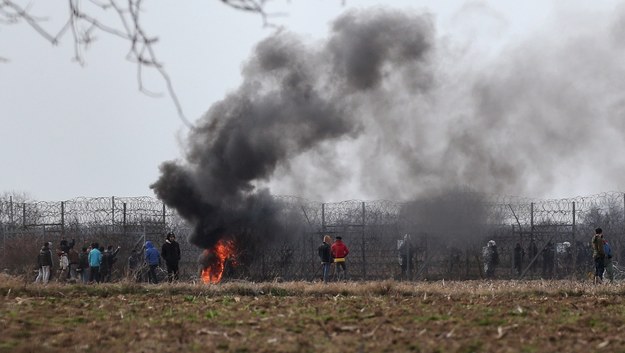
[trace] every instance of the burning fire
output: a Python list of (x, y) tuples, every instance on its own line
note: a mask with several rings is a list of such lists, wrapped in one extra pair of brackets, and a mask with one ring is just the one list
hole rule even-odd
[(235, 264), (234, 260), (234, 256), (236, 252), (235, 243), (231, 240), (222, 240), (224, 239), (218, 241), (216, 245), (211, 249), (205, 249), (202, 256), (206, 259), (205, 267), (202, 271), (201, 276), (204, 283), (218, 283), (221, 281), (225, 267), (226, 261), (231, 260), (230, 264)]

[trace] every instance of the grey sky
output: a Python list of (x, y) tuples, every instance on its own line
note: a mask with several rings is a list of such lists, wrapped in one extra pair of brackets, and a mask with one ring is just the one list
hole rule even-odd
[[(182, 158), (187, 129), (177, 116), (174, 105), (166, 96), (155, 100), (137, 91), (135, 66), (125, 61), (126, 43), (102, 35), (85, 55), (86, 67), (71, 62), (72, 44), (68, 40), (53, 48), (27, 25), (0, 26), (0, 56), (10, 58), (10, 63), (0, 64), (0, 191), (23, 191), (40, 200), (61, 200), (81, 196), (131, 196), (154, 195), (148, 186), (159, 177), (158, 167), (163, 161)], [(526, 56), (513, 54), (518, 50), (531, 51), (534, 65), (542, 65), (541, 50), (528, 44), (536, 37), (539, 43), (550, 43), (541, 33), (549, 33), (566, 44), (568, 35), (586, 28), (592, 37), (594, 27), (605, 23), (620, 3), (608, 0), (590, 8), (581, 1), (567, 1), (566, 6), (550, 1), (439, 1), (349, 1), (343, 6), (339, 0), (296, 0), (289, 3), (276, 0), (268, 11), (287, 13), (271, 21), (314, 42), (325, 37), (332, 20), (355, 5), (361, 7), (374, 5), (427, 11), (433, 14), (437, 40), (478, 68), (492, 62), (499, 63), (492, 70), (511, 70), (504, 64)], [(273, 29), (263, 28), (260, 17), (231, 9), (216, 1), (169, 2), (145, 3), (144, 23), (149, 31), (161, 39), (155, 48), (171, 77), (188, 119), (195, 122), (217, 101), (236, 89), (241, 81), (241, 70), (256, 43), (273, 33)], [(529, 170), (522, 176), (530, 185), (517, 188), (501, 189), (507, 192), (528, 192), (537, 197), (565, 197), (622, 189), (624, 185), (614, 176), (622, 172), (623, 156), (585, 153), (572, 155), (566, 164), (554, 163), (555, 169), (543, 172)], [(393, 187), (379, 188), (380, 182), (357, 173), (335, 175), (344, 178), (340, 191), (310, 193), (295, 182), (302, 177), (293, 172), (294, 177), (277, 177), (268, 182), (274, 192), (295, 194), (302, 190), (303, 196), (330, 199), (391, 197), (398, 192)], [(570, 148), (598, 149), (602, 144), (586, 143), (584, 138), (593, 141), (592, 124), (571, 132)], [(589, 80), (610, 102), (619, 101), (619, 93), (608, 90), (619, 85), (602, 85), (612, 77), (607, 75)], [(333, 163), (359, 169), (363, 163), (351, 165), (359, 152), (367, 149), (344, 146), (345, 153)], [(48, 1), (36, 1), (33, 11), (52, 14), (50, 28), (55, 28), (54, 19), (62, 17)], [(590, 111), (607, 115), (597, 123), (615, 120), (613, 104), (603, 102)], [(447, 72), (457, 78), (473, 75), (468, 64)], [(145, 80), (152, 90), (164, 92), (163, 83), (156, 75)], [(622, 147), (621, 134), (599, 134), (616, 148)], [(488, 91), (507, 83), (502, 77), (487, 80)], [(389, 168), (389, 173), (402, 176), (411, 174), (401, 168)], [(292, 161), (291, 170), (302, 163), (311, 164), (309, 159)], [(619, 63), (599, 61), (607, 68), (618, 67)], [(611, 56), (611, 48), (606, 48), (601, 58)], [(555, 77), (572, 74), (565, 71), (552, 73)], [(469, 177), (476, 172), (467, 166), (465, 175)], [(610, 165), (597, 173), (597, 165)], [(488, 118), (491, 109), (479, 112)], [(567, 149), (558, 152), (567, 160)], [(543, 158), (540, 166), (548, 165), (550, 161)], [(350, 177), (367, 179), (353, 182)], [(401, 161), (394, 160), (392, 165), (401, 165)], [(372, 184), (380, 192), (371, 192)], [(427, 177), (418, 181), (427, 184)], [(546, 75), (547, 70), (536, 70)]]

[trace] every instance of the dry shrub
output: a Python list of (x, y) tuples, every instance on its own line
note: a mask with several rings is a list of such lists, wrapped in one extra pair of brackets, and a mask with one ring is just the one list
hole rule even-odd
[(239, 296), (326, 296), (330, 297), (343, 296), (385, 296), (433, 298), (499, 296), (513, 295), (523, 297), (557, 296), (568, 297), (577, 297), (587, 295), (625, 295), (625, 285), (619, 282), (608, 285), (594, 285), (589, 282), (579, 282), (567, 280), (538, 281), (447, 281), (425, 282), (399, 282), (395, 280), (359, 282), (335, 282), (326, 284), (319, 282), (257, 282), (235, 281), (218, 284), (186, 283), (163, 284), (153, 285), (124, 280), (120, 282), (90, 285), (51, 282), (47, 285), (35, 284), (28, 278), (0, 272), (0, 295), (6, 295), (9, 290), (12, 294), (27, 293), (41, 295), (62, 296), (74, 293), (85, 293), (89, 295), (104, 297), (127, 294), (165, 295), (218, 296), (230, 295)]

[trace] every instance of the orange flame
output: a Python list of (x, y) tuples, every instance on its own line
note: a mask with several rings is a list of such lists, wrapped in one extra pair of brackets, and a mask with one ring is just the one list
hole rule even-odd
[(235, 245), (232, 240), (219, 240), (213, 248), (204, 250), (204, 256), (212, 256), (207, 267), (203, 269), (201, 274), (202, 280), (205, 284), (211, 283), (215, 284), (221, 281), (227, 260), (232, 260), (231, 264), (236, 264), (232, 261), (236, 251)]

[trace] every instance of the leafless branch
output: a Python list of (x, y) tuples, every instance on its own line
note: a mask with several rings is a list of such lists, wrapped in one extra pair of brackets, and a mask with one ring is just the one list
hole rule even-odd
[[(23, 20), (46, 40), (55, 45), (68, 34), (73, 40), (74, 60), (84, 66), (84, 52), (97, 38), (98, 32), (114, 36), (129, 42), (129, 48), (126, 58), (137, 65), (137, 78), (139, 90), (146, 95), (157, 97), (162, 95), (145, 88), (143, 73), (146, 68), (154, 69), (165, 82), (167, 91), (174, 104), (181, 119), (189, 128), (193, 126), (186, 118), (170, 77), (156, 56), (153, 44), (157, 42), (158, 38), (147, 35), (140, 21), (140, 16), (143, 6), (143, 0), (125, 0), (127, 4), (121, 5), (121, 0), (90, 0), (84, 4), (93, 6), (85, 6), (90, 9), (84, 11), (81, 0), (67, 0), (68, 8), (67, 19), (54, 35), (41, 25), (46, 19), (34, 15), (29, 7), (23, 7), (18, 4), (18, 0), (0, 0), (0, 25), (15, 24)], [(261, 16), (265, 26), (270, 25), (267, 20), (269, 15), (265, 12), (265, 5), (268, 0), (221, 0), (223, 4), (242, 11), (255, 13)], [(117, 14), (118, 23), (106, 23), (101, 19), (103, 14), (111, 11)], [(0, 62), (8, 62), (6, 58), (0, 56)]]

